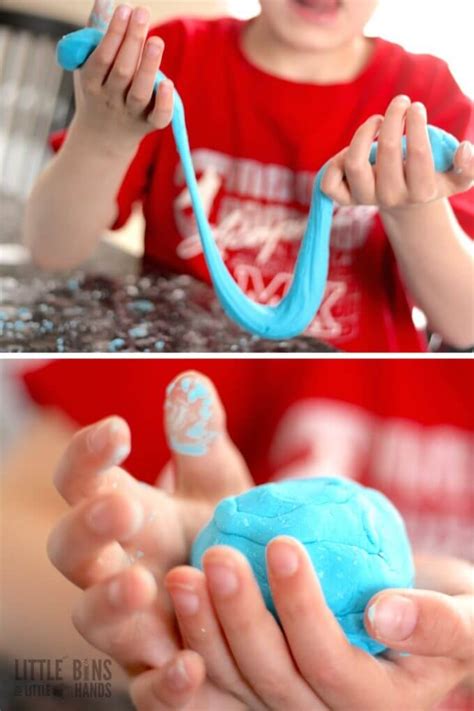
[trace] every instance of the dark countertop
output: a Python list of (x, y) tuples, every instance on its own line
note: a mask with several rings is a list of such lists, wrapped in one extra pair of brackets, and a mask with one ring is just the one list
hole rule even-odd
[(184, 353), (263, 352), (281, 353), (296, 352), (333, 352), (333, 348), (312, 338), (303, 337), (281, 342), (264, 340), (244, 332), (226, 317), (212, 291), (208, 286), (188, 276), (159, 271), (105, 242), (101, 243), (93, 260), (80, 269), (60, 275), (39, 272), (25, 255), (8, 254), (13, 244), (13, 252), (17, 251), (21, 206), (0, 196), (0, 211), (2, 215), (2, 232), (0, 240), (0, 351), (13, 353), (26, 352), (36, 353), (127, 352), (180, 352)]

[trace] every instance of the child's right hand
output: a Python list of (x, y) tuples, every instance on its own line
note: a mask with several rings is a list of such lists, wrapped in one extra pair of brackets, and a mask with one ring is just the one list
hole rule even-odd
[[(140, 6), (134, 10), (126, 5), (120, 5), (115, 11), (102, 41), (81, 69), (75, 73), (76, 105), (75, 127), (90, 144), (117, 153), (134, 152), (145, 135), (153, 130), (165, 128), (171, 121), (173, 109), (173, 84), (169, 79), (161, 83), (158, 91), (154, 95), (154, 81), (162, 59), (164, 44), (159, 37), (150, 37), (147, 41), (150, 19), (149, 10)], [(96, 0), (92, 17), (95, 11), (101, 0)]]
[(171, 464), (172, 483), (168, 482), (168, 492), (139, 482), (117, 465), (125, 459), (130, 449), (130, 432), (124, 420), (114, 417), (81, 430), (75, 435), (62, 458), (55, 476), (56, 487), (71, 507), (49, 536), (48, 551), (51, 561), (65, 577), (85, 591), (73, 616), (73, 622), (80, 633), (94, 646), (112, 657), (129, 671), (160, 667), (176, 658), (182, 645), (177, 634), (173, 611), (163, 584), (164, 575), (173, 567), (188, 561), (191, 543), (198, 530), (210, 516), (215, 505), (222, 497), (241, 492), (253, 484), (242, 457), (227, 434), (223, 408), (211, 383), (203, 376), (189, 373), (179, 377), (168, 393), (166, 403), (168, 439), (172, 442), (180, 441), (184, 428), (192, 427), (196, 411), (193, 404), (187, 406), (181, 386), (184, 378), (205, 388), (210, 396), (211, 418), (209, 422), (215, 435), (204, 454), (195, 456), (174, 453)]

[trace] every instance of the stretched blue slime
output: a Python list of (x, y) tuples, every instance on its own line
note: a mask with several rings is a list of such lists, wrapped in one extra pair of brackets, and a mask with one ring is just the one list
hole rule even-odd
[[(328, 272), (330, 235), (333, 210), (333, 201), (321, 190), (321, 183), (328, 164), (324, 165), (317, 174), (314, 186), (309, 217), (297, 260), (291, 287), (278, 304), (274, 306), (258, 304), (244, 294), (227, 269), (216, 244), (201, 201), (191, 157), (183, 103), (176, 90), (172, 126), (176, 145), (189, 191), (206, 261), (216, 293), (226, 314), (246, 330), (259, 336), (275, 340), (288, 339), (301, 334), (311, 322), (319, 308), (324, 294)], [(58, 44), (57, 55), (59, 64), (66, 70), (72, 71), (81, 67), (100, 42), (105, 33), (95, 28), (85, 28), (64, 37)], [(438, 172), (448, 172), (453, 166), (453, 159), (459, 143), (455, 137), (437, 127), (429, 126), (428, 131), (435, 167)], [(377, 143), (373, 143), (370, 155), (370, 163), (375, 165), (377, 154)], [(167, 77), (158, 71), (155, 88)], [(403, 155), (406, 156), (406, 141), (405, 136), (402, 140)]]

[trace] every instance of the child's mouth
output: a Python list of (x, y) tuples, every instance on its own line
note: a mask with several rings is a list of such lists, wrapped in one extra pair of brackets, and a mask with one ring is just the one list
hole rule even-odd
[(337, 18), (342, 5), (342, 0), (291, 0), (292, 3), (300, 16), (304, 17), (308, 21), (316, 22), (320, 24), (332, 24)]

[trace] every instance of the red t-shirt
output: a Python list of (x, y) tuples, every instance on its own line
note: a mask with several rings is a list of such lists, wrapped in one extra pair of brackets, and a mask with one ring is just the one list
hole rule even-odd
[[(184, 101), (193, 160), (208, 216), (227, 266), (244, 291), (262, 303), (274, 303), (288, 288), (307, 217), (314, 178), (321, 165), (350, 143), (356, 129), (371, 115), (384, 112), (395, 95), (403, 93), (427, 106), (430, 122), (454, 134), (459, 139), (474, 139), (473, 103), (463, 95), (444, 62), (431, 56), (410, 54), (397, 45), (376, 38), (373, 42), (373, 53), (369, 63), (353, 82), (326, 86), (293, 82), (272, 76), (249, 63), (241, 49), (240, 36), (245, 23), (231, 19), (212, 20), (174, 20), (151, 31), (166, 42), (162, 69), (174, 82)], [(425, 341), (415, 329), (411, 317), (411, 304), (399, 276), (396, 262), (375, 207), (337, 208), (333, 222), (329, 276), (324, 302), (307, 333), (348, 351), (417, 351), (425, 349)], [(142, 201), (146, 220), (145, 250), (158, 263), (209, 280), (171, 129), (150, 134), (141, 145), (119, 192), (117, 229), (129, 218), (133, 202)], [(451, 200), (462, 227), (474, 237), (474, 191)]]
[[(153, 483), (170, 457), (161, 420), (166, 385), (185, 368), (200, 370), (215, 382), (227, 412), (229, 432), (243, 454), (257, 483), (262, 483), (271, 478), (341, 473), (383, 491), (402, 512), (415, 550), (473, 559), (473, 496), (474, 432), (472, 364), (468, 361), (344, 360), (188, 360), (60, 360), (25, 374), (28, 391), (40, 405), (58, 407), (81, 426), (111, 414), (119, 414), (129, 422), (132, 433), (132, 452), (124, 466), (137, 478)], [(472, 701), (461, 690), (441, 707), (448, 711), (472, 709)]]

